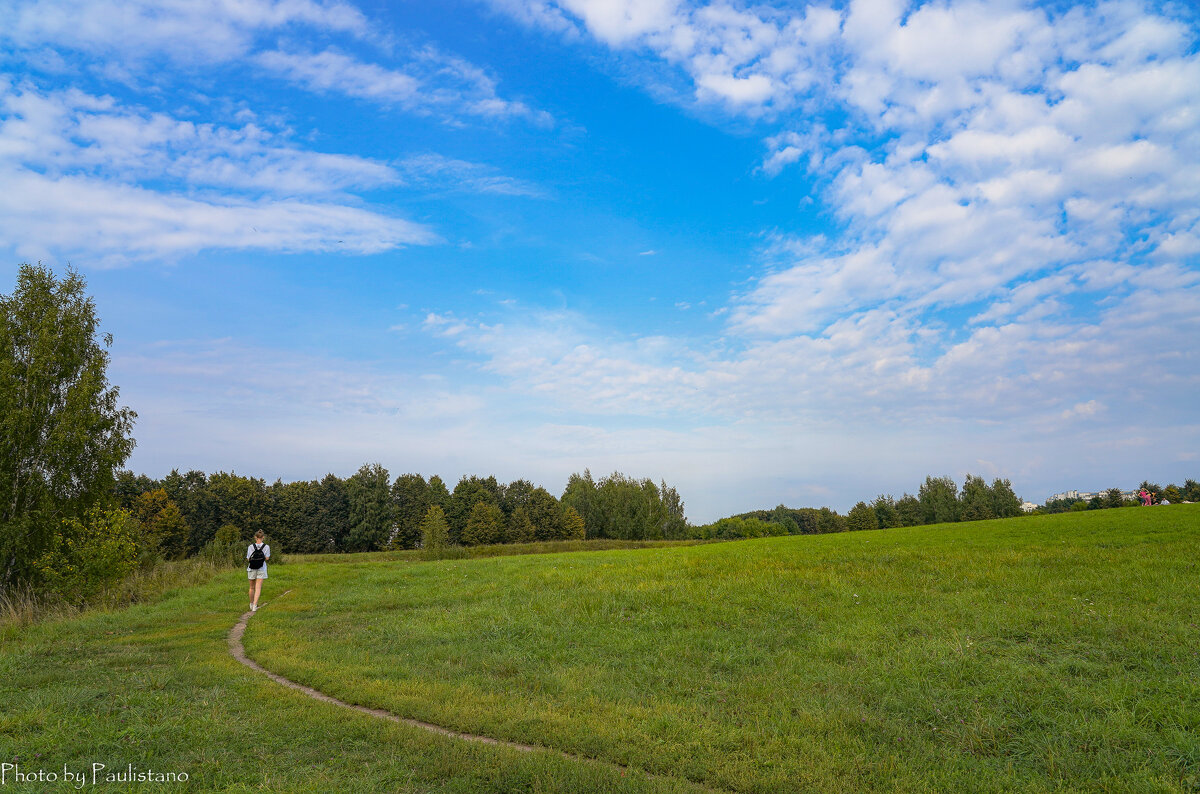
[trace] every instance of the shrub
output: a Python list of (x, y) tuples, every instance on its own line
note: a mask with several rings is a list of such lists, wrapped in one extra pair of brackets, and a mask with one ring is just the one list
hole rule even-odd
[(734, 516), (723, 518), (711, 524), (692, 528), (691, 533), (693, 538), (730, 540), (784, 535), (788, 534), (787, 528), (781, 524), (751, 517), (747, 518)]
[(584, 520), (573, 507), (567, 506), (563, 512), (563, 517), (564, 539), (571, 540), (584, 540), (586, 537), (586, 528)]
[(467, 545), (484, 545), (504, 542), (504, 516), (499, 506), (483, 501), (476, 503), (472, 509), (462, 533), (462, 544)]
[(85, 513), (83, 520), (73, 518), (64, 520), (51, 536), (47, 548), (34, 562), (34, 573), (42, 589), (47, 595), (80, 605), (133, 572), (138, 562), (138, 535), (141, 527), (127, 510), (104, 511), (95, 507)]
[(879, 524), (875, 509), (864, 502), (860, 501), (852, 508), (846, 518), (847, 529), (851, 531), (861, 531), (879, 529)]
[(430, 507), (420, 525), (423, 550), (428, 554), (435, 554), (449, 545), (449, 525), (440, 506), (435, 505)]

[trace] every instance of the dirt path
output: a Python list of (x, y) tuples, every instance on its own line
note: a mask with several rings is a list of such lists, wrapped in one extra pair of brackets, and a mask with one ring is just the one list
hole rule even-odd
[[(550, 748), (518, 743), (474, 734), (459, 732), (427, 722), (399, 716), (386, 710), (367, 707), (348, 703), (312, 688), (293, 681), (264, 668), (246, 655), (242, 639), (248, 623), (255, 613), (248, 611), (243, 613), (228, 635), (229, 652), (236, 660), (253, 670), (265, 675), (277, 683), (300, 692), (314, 699), (359, 712), (371, 716), (426, 730), (440, 735), (483, 744), (501, 746), (525, 752), (538, 751), (553, 753), (572, 761), (598, 764), (627, 773), (657, 777), (663, 777), (609, 762), (586, 758)], [(686, 781), (700, 791), (718, 791), (692, 781)], [(292, 591), (288, 590), (277, 597), (281, 597)]]

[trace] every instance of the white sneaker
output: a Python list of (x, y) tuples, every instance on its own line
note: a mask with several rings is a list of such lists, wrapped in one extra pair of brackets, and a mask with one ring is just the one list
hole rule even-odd
[(252, 612), (256, 612), (257, 610), (257, 605), (251, 605), (251, 610)]

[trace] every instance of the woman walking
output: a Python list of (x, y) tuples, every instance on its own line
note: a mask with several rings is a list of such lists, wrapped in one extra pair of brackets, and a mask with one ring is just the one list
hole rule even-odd
[(267, 562), (270, 557), (270, 546), (264, 543), (264, 533), (260, 530), (255, 533), (255, 541), (248, 546), (246, 558), (249, 583), (249, 594), (251, 610), (256, 612), (263, 580), (267, 578)]

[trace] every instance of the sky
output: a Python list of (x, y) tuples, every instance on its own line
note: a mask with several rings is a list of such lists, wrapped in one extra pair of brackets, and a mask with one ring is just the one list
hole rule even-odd
[(688, 0), (326, 0), (0, 0), (0, 292), (11, 292), (20, 262), (79, 270), (113, 339), (109, 377), (138, 416), (130, 468), (155, 476), (193, 468), (291, 480), (350, 474), (366, 462), (455, 482), (466, 473), (530, 479), (559, 494), (572, 471), (623, 472), (676, 486), (694, 523), (777, 504), (846, 508), (881, 493), (915, 492), (926, 475), (1008, 477), (1021, 498), (1040, 503), (1053, 493), (1200, 477), (1200, 12), (1189, 2), (854, 1), (697, 4)]

